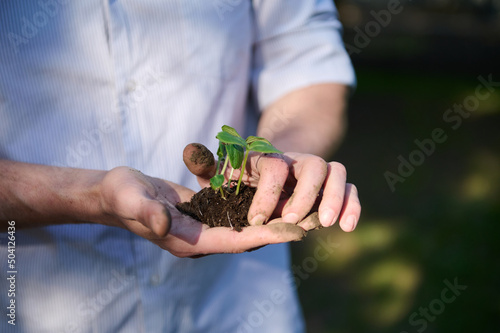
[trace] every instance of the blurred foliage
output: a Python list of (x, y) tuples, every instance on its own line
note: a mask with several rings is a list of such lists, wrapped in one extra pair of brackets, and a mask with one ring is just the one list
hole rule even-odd
[[(300, 266), (314, 258), (320, 237), (336, 244), (335, 251), (324, 261), (316, 260), (319, 266), (300, 281), (298, 292), (303, 306), (309, 333), (391, 332), (498, 332), (500, 328), (500, 266), (497, 261), (500, 250), (498, 238), (500, 227), (500, 87), (486, 100), (455, 131), (443, 119), (443, 114), (455, 104), (461, 104), (467, 96), (473, 95), (478, 84), (477, 76), (493, 73), (493, 81), (500, 82), (500, 72), (489, 63), (480, 60), (484, 54), (478, 53), (476, 63), (464, 58), (461, 67), (434, 61), (435, 45), (424, 40), (412, 41), (424, 55), (416, 66), (414, 60), (403, 61), (392, 54), (382, 55), (373, 39), (373, 43), (353, 58), (358, 78), (358, 87), (352, 99), (349, 114), (349, 132), (335, 159), (347, 166), (349, 181), (358, 186), (363, 207), (362, 217), (356, 231), (348, 234), (335, 227), (312, 232), (303, 243), (292, 245), (294, 266)], [(399, 154), (406, 158), (417, 148), (414, 141), (429, 138), (434, 128), (442, 128), (447, 136), (445, 143), (437, 143), (435, 150), (404, 182), (396, 184), (394, 194), (383, 177), (386, 171), (397, 173)], [(411, 316), (441, 299), (446, 280), (453, 283), (454, 279), (468, 288), (424, 326), (410, 323)], [(412, 34), (400, 38), (413, 39)]]

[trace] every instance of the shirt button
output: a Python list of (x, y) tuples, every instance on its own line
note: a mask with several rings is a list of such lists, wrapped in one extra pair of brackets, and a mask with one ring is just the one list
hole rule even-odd
[(160, 276), (157, 274), (153, 274), (150, 279), (150, 283), (153, 285), (158, 285), (160, 281)]
[(126, 88), (128, 92), (132, 92), (136, 90), (137, 86), (137, 84), (135, 80), (131, 80), (127, 82), (126, 87)]

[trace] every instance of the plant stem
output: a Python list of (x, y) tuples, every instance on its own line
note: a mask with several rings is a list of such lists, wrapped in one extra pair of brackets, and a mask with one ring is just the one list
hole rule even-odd
[(220, 159), (218, 159), (217, 164), (216, 170), (216, 174), (214, 175), (218, 175), (220, 171)]
[(228, 182), (229, 187), (231, 186), (231, 182), (234, 170), (234, 168), (231, 168), (231, 171)]
[(245, 169), (247, 161), (248, 156), (249, 154), (249, 150), (246, 150), (244, 159), (242, 164), (241, 171), (238, 181), (237, 188), (235, 194), (238, 196), (241, 183)]
[(225, 171), (227, 167), (229, 160), (228, 156), (226, 159), (222, 170), (221, 173), (223, 176), (225, 173)]

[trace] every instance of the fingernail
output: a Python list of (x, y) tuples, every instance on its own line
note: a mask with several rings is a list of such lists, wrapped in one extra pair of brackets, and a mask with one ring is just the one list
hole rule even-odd
[(253, 218), (251, 219), (250, 224), (253, 225), (261, 225), (265, 222), (266, 218), (264, 215), (260, 214), (258, 214)]
[(297, 214), (293, 213), (286, 214), (288, 215), (283, 216), (283, 222), (287, 223), (291, 223), (295, 224), (299, 222), (299, 218)]
[(355, 216), (351, 215), (349, 216), (348, 216), (346, 221), (345, 222), (343, 226), (343, 230), (349, 232), (354, 230), (357, 224)]
[(335, 213), (330, 209), (324, 209), (321, 214), (320, 219), (321, 224), (326, 227), (329, 227), (334, 224), (335, 221), (333, 220), (335, 215)]

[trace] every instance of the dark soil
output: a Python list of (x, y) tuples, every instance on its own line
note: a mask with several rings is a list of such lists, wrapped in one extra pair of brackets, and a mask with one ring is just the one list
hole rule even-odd
[(236, 183), (233, 182), (230, 189), (223, 185), (225, 196), (225, 200), (221, 195), (220, 190), (216, 191), (209, 187), (203, 189), (194, 195), (190, 202), (178, 203), (176, 206), (179, 211), (211, 227), (218, 227), (220, 226), (233, 228), (237, 231), (241, 231), (244, 226), (249, 226), (247, 215), (256, 189), (242, 184), (241, 183), (240, 192), (237, 196), (235, 195)]

